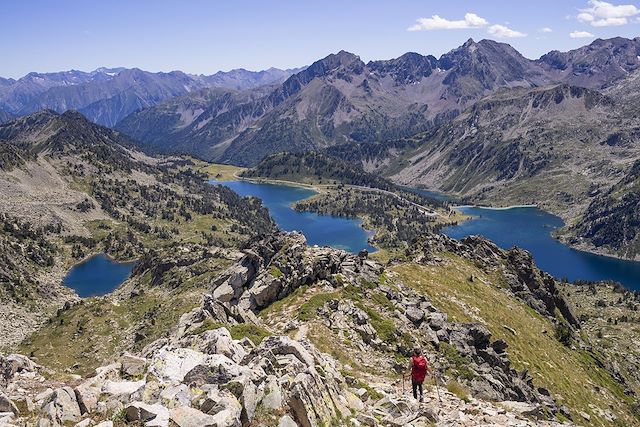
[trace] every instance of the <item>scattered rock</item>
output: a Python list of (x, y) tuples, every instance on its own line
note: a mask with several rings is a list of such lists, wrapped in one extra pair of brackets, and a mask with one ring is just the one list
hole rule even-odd
[(4, 393), (0, 392), (0, 413), (9, 413), (18, 414), (19, 412), (17, 407)]

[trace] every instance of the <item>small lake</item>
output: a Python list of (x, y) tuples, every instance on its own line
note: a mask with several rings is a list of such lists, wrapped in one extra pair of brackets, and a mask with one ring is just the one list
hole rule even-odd
[(93, 256), (72, 267), (63, 281), (65, 285), (75, 290), (78, 295), (83, 298), (94, 296), (104, 295), (113, 291), (128, 278), (135, 265), (135, 262), (116, 262), (105, 254), (101, 253)]
[(210, 184), (227, 186), (242, 196), (253, 196), (262, 200), (264, 206), (268, 208), (272, 217), (280, 229), (287, 231), (299, 231), (304, 234), (309, 245), (330, 246), (354, 253), (366, 248), (371, 253), (377, 250), (368, 243), (369, 234), (361, 227), (362, 221), (355, 219), (343, 218), (307, 212), (297, 212), (290, 206), (296, 202), (308, 198), (316, 194), (313, 190), (306, 188), (279, 184), (255, 183), (244, 181), (220, 181), (210, 180)]
[(459, 207), (458, 210), (467, 215), (472, 215), (472, 219), (444, 229), (443, 233), (451, 237), (458, 239), (471, 235), (481, 235), (491, 240), (506, 250), (516, 245), (531, 252), (538, 266), (558, 278), (568, 278), (571, 282), (579, 279), (592, 280), (616, 280), (631, 289), (640, 290), (640, 262), (628, 261), (593, 254), (573, 249), (561, 243), (552, 236), (553, 231), (564, 225), (562, 219), (537, 208), (523, 208), (497, 209), (473, 207)]

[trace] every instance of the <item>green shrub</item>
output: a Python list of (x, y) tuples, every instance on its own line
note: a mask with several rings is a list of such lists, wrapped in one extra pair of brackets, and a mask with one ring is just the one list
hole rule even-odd
[(555, 327), (555, 335), (557, 340), (566, 346), (570, 346), (573, 341), (574, 337), (573, 336), (573, 332), (570, 326), (563, 322), (560, 322)]
[(453, 369), (457, 372), (459, 376), (465, 379), (470, 380), (474, 378), (475, 376), (473, 372), (469, 367), (470, 361), (469, 359), (461, 355), (458, 351), (454, 346), (450, 344), (445, 342), (440, 342), (440, 350), (450, 364)]
[(317, 310), (323, 306), (329, 301), (338, 297), (338, 293), (327, 293), (323, 294), (318, 294), (311, 297), (304, 303), (300, 307), (298, 314), (298, 319), (302, 321), (308, 321), (315, 317), (317, 313)]
[(248, 323), (240, 323), (242, 324), (233, 325), (228, 328), (233, 339), (238, 340), (245, 338), (245, 337), (252, 341), (255, 345), (259, 345), (265, 337), (272, 335), (265, 329), (261, 327), (254, 324)]
[(385, 396), (384, 395), (374, 389), (368, 384), (361, 380), (358, 380), (355, 385), (356, 388), (364, 388), (367, 392), (368, 396), (373, 400), (377, 400), (381, 399)]
[(455, 395), (463, 401), (468, 402), (470, 397), (470, 393), (467, 389), (455, 380), (452, 380), (447, 383), (446, 387), (448, 391)]
[(212, 318), (206, 318), (202, 323), (202, 324), (188, 334), (191, 335), (198, 335), (203, 333), (209, 330), (212, 330), (220, 328), (225, 326), (225, 325), (219, 322), (214, 321)]
[(271, 265), (269, 269), (269, 273), (274, 277), (276, 278), (280, 278), (284, 276), (283, 272), (276, 266), (275, 265)]

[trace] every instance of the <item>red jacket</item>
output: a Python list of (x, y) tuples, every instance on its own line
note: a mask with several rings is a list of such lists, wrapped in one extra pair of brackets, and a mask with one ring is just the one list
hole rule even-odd
[(428, 364), (426, 358), (421, 355), (419, 356), (412, 356), (411, 361), (412, 370), (411, 374), (413, 382), (417, 382), (419, 383), (423, 382), (426, 376), (428, 369)]

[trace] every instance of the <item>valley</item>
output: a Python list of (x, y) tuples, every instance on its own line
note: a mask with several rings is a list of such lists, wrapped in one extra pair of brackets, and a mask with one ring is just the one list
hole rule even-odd
[[(208, 75), (148, 72), (135, 68), (100, 68), (90, 72), (31, 73), (21, 78), (0, 80), (0, 425), (50, 427), (193, 427), (464, 426), (481, 425), (626, 427), (640, 424), (640, 315), (640, 203), (640, 38), (615, 37), (565, 52), (554, 51), (530, 60), (506, 43), (472, 39), (438, 57), (409, 52), (393, 59), (365, 61), (343, 50), (296, 69), (236, 70)], [(403, 375), (415, 348), (422, 349), (431, 368), (423, 403), (412, 399)]]

